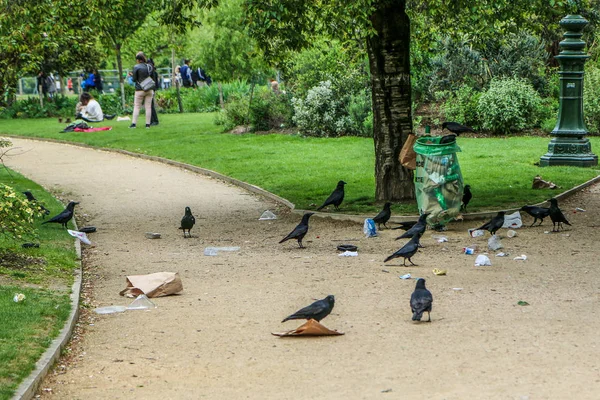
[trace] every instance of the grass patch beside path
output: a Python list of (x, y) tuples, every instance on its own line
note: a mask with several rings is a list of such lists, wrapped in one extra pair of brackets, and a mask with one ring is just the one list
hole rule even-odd
[[(10, 399), (20, 383), (34, 368), (37, 361), (63, 327), (70, 311), (70, 291), (73, 281), (73, 271), (77, 266), (73, 240), (64, 229), (55, 224), (40, 225), (43, 219), (35, 219), (39, 232), (39, 238), (15, 242), (0, 234), (0, 400)], [(9, 174), (4, 167), (0, 167), (0, 182), (13, 187), (18, 193), (29, 189), (50, 210), (52, 216), (63, 210), (64, 206), (38, 185), (13, 171)], [(13, 296), (17, 293), (23, 293), (27, 299), (21, 303), (14, 303)], [(24, 249), (20, 246), (24, 242), (40, 243), (40, 247)]]
[[(374, 201), (374, 151), (372, 139), (351, 137), (333, 139), (325, 138), (305, 138), (295, 135), (242, 135), (222, 134), (219, 127), (213, 124), (214, 114), (160, 115), (161, 124), (148, 130), (142, 128), (128, 129), (129, 121), (106, 121), (97, 126), (114, 126), (112, 131), (92, 133), (58, 133), (65, 126), (54, 119), (30, 120), (0, 120), (0, 133), (68, 140), (102, 147), (115, 148), (164, 157), (210, 169), (259, 186), (291, 201), (299, 208), (312, 209), (321, 204), (334, 188), (338, 180), (342, 179), (348, 182), (342, 211), (350, 213), (371, 213), (380, 208)], [(470, 212), (493, 209), (514, 207), (543, 201), (551, 197), (556, 191), (531, 189), (532, 179), (539, 174), (566, 190), (600, 174), (599, 168), (554, 167), (540, 168), (534, 165), (546, 151), (550, 137), (511, 137), (507, 138), (459, 138), (459, 144), (462, 149), (459, 158), (465, 183), (471, 184), (474, 196), (469, 208)], [(416, 213), (416, 203), (394, 205), (394, 213)], [(592, 147), (596, 152), (600, 151), (600, 138), (591, 137)]]

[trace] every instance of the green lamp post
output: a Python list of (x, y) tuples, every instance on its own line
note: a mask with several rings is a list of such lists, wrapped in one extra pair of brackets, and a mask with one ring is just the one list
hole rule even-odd
[(540, 160), (540, 166), (566, 165), (583, 167), (594, 166), (598, 164), (598, 158), (591, 150), (591, 144), (585, 136), (588, 132), (585, 125), (583, 115), (583, 93), (584, 63), (589, 57), (583, 50), (585, 46), (585, 42), (581, 40), (582, 31), (589, 22), (579, 15), (567, 15), (559, 23), (565, 29), (564, 40), (560, 42), (561, 51), (557, 58), (560, 64), (560, 94), (558, 120), (554, 129), (551, 133), (553, 137), (548, 146), (548, 151)]

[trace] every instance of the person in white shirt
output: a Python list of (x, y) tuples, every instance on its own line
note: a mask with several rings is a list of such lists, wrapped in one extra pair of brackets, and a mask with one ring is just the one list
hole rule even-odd
[(99, 122), (104, 120), (104, 118), (109, 119), (113, 119), (115, 115), (104, 115), (100, 105), (93, 97), (89, 92), (83, 92), (80, 97), (81, 108), (79, 112), (75, 118), (82, 119), (87, 122)]

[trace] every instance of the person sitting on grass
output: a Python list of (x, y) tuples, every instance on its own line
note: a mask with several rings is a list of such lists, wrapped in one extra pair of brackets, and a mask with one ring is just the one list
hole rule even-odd
[(80, 97), (80, 102), (75, 109), (79, 112), (75, 115), (77, 119), (81, 119), (87, 122), (100, 122), (105, 119), (112, 120), (116, 115), (104, 115), (100, 105), (93, 97), (89, 92), (83, 92)]

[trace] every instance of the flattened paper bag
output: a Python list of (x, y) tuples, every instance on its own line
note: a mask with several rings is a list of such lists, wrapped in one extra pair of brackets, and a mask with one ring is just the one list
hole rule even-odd
[(141, 294), (145, 294), (148, 298), (164, 296), (178, 293), (183, 290), (182, 282), (178, 273), (168, 272), (160, 272), (146, 275), (126, 276), (127, 287), (124, 290), (120, 292), (120, 295), (128, 297), (136, 297)]
[(273, 335), (282, 337), (295, 336), (322, 336), (343, 335), (344, 333), (329, 329), (324, 326), (315, 320), (311, 319), (305, 323), (297, 328), (293, 330), (284, 332), (272, 333)]

